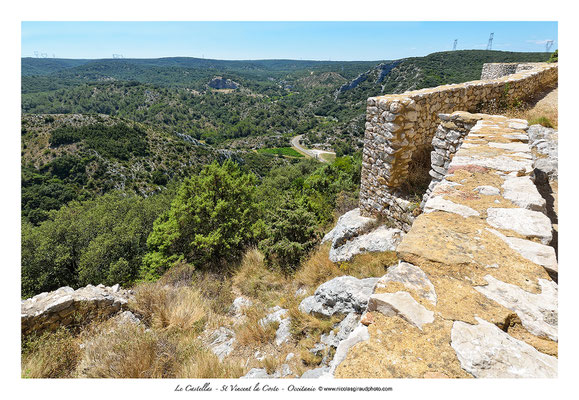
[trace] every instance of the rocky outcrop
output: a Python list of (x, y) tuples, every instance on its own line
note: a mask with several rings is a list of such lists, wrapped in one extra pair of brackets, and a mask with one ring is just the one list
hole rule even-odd
[(331, 261), (336, 263), (348, 261), (358, 254), (372, 252), (394, 251), (402, 239), (404, 232), (399, 229), (393, 228), (389, 228), (386, 226), (381, 226), (366, 234), (354, 238), (341, 246), (337, 247), (332, 246), (329, 252), (329, 257)]
[(359, 279), (349, 276), (342, 276), (333, 279), (319, 286), (313, 295), (304, 299), (300, 304), (299, 309), (305, 313), (313, 313), (327, 316), (331, 316), (335, 314), (347, 314), (352, 312), (361, 313), (365, 310), (370, 296), (373, 292), (379, 278), (373, 278)]
[(132, 295), (131, 291), (121, 289), (118, 284), (112, 287), (87, 285), (88, 286), (75, 290), (69, 287), (62, 287), (55, 291), (42, 293), (21, 302), (21, 328), (23, 335), (33, 332), (38, 334), (47, 331), (55, 330), (62, 326), (84, 323), (98, 317), (108, 317), (124, 309)]
[(236, 339), (235, 332), (225, 327), (221, 327), (213, 332), (210, 338), (209, 349), (218, 357), (220, 361), (225, 357), (230, 354), (233, 349), (234, 344)]
[(278, 347), (289, 340), (291, 336), (290, 327), (291, 322), (289, 317), (287, 316), (288, 310), (277, 306), (270, 310), (270, 313), (259, 321), (259, 324), (263, 326), (276, 322), (279, 324), (276, 331), (276, 335), (275, 342)]
[(322, 243), (329, 241), (332, 243), (330, 248), (329, 257), (332, 262), (343, 262), (348, 261), (356, 255), (361, 253), (374, 252), (393, 251), (401, 240), (404, 233), (399, 229), (382, 226), (375, 227), (380, 223), (374, 218), (360, 216), (360, 209), (356, 208), (344, 214), (339, 218), (335, 227), (323, 237)]
[(237, 89), (239, 86), (239, 84), (235, 82), (230, 79), (227, 79), (220, 76), (216, 77), (214, 77), (208, 84), (209, 87), (215, 89)]

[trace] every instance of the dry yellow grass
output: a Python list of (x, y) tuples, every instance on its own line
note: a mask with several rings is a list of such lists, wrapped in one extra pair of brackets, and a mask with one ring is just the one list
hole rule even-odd
[(269, 269), (265, 264), (264, 258), (263, 254), (256, 249), (250, 249), (245, 255), (239, 268), (235, 273), (232, 280), (234, 287), (238, 288), (243, 295), (259, 300), (265, 303), (274, 303), (285, 289), (291, 284), (287, 277), (279, 271)]
[(311, 255), (296, 272), (294, 276), (294, 281), (300, 286), (304, 286), (309, 289), (315, 289), (321, 284), (335, 277), (344, 275), (344, 272), (339, 269), (336, 264), (329, 260), (328, 255), (330, 246), (329, 242), (312, 253)]
[(259, 321), (266, 316), (266, 310), (262, 307), (252, 307), (244, 310), (245, 317), (245, 321), (237, 327), (236, 333), (237, 343), (242, 346), (248, 346), (257, 347), (257, 346), (273, 342), (279, 323), (260, 324)]
[(193, 329), (198, 330), (202, 329), (204, 324), (207, 319), (207, 310), (203, 300), (198, 290), (190, 287), (174, 287), (166, 285), (163, 286), (159, 283), (146, 283), (138, 286), (135, 290), (135, 300), (129, 305), (133, 310), (143, 317), (144, 322), (155, 329), (162, 330), (166, 329), (189, 330)]
[(237, 378), (245, 374), (245, 370), (241, 364), (228, 360), (219, 361), (218, 357), (211, 352), (205, 349), (198, 349), (182, 366), (175, 376), (178, 378), (203, 378), (208, 379), (231, 378)]
[(61, 329), (53, 333), (44, 335), (38, 338), (28, 338), (23, 344), (24, 349), (22, 353), (21, 374), (22, 378), (69, 378), (73, 374), (81, 355), (81, 350), (78, 341), (66, 329)]

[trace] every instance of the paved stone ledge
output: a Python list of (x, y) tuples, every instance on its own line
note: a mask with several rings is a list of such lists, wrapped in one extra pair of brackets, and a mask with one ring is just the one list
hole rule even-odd
[(418, 216), (397, 249), (400, 265), (391, 267), (383, 278), (379, 280), (367, 310), (374, 322), (368, 326), (369, 339), (353, 346), (335, 373), (335, 377), (412, 378), (435, 376), (455, 378), (466, 377), (491, 378), (522, 377), (533, 378), (557, 376), (558, 332), (558, 287), (548, 273), (558, 269), (554, 249), (548, 245), (551, 237), (551, 224), (544, 212), (544, 204), (533, 182), (533, 168), (526, 121), (509, 119), (501, 116), (459, 114), (476, 122), (463, 138), (463, 144), (450, 160), (446, 174), (433, 187), (422, 214)]

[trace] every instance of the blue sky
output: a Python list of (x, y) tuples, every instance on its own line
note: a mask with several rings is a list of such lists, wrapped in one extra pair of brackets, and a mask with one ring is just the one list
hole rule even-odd
[(36, 53), (59, 58), (111, 58), (113, 54), (121, 54), (126, 58), (152, 58), (174, 56), (185, 56), (221, 59), (273, 59), (278, 58), (324, 60), (380, 60), (425, 55), (433, 52), (451, 50), (455, 39), (459, 39), (457, 49), (486, 49), (489, 33), (494, 32), (493, 50), (510, 51), (545, 51), (545, 40), (555, 40), (552, 50), (558, 47), (558, 22), (499, 22), (495, 21), (453, 22), (213, 22), (200, 22), (22, 22), (21, 53), (23, 57), (34, 57)]

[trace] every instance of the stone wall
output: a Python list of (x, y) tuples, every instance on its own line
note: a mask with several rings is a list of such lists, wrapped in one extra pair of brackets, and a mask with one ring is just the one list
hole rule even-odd
[(414, 152), (422, 147), (431, 145), (439, 122), (438, 114), (443, 113), (447, 114), (457, 111), (474, 111), (485, 104), (500, 101), (524, 100), (532, 97), (539, 91), (558, 82), (557, 64), (537, 63), (534, 68), (492, 80), (475, 81), (407, 92), (402, 94), (371, 97), (367, 102), (366, 127), (362, 166), (362, 178), (360, 190), (360, 209), (364, 215), (372, 215), (381, 214), (386, 216), (402, 229), (409, 230), (421, 200), (413, 198), (404, 193), (402, 187), (408, 176), (408, 168)]
[(51, 292), (42, 293), (21, 302), (21, 330), (24, 335), (31, 333), (40, 334), (45, 331), (53, 331), (63, 326), (83, 324), (96, 318), (109, 316), (125, 309), (133, 292), (121, 289), (118, 284), (112, 287), (87, 285), (88, 286), (75, 290), (69, 287), (63, 287)]
[(445, 122), (475, 122), (463, 139), (462, 145), (454, 155), (442, 180), (435, 185), (422, 214), (418, 216), (396, 250), (401, 263), (388, 267), (386, 275), (379, 279), (362, 320), (368, 322), (368, 338), (351, 349), (334, 374), (338, 378), (523, 378), (556, 377), (558, 360), (558, 285), (556, 281), (558, 266), (555, 251), (549, 244), (552, 239), (552, 223), (545, 214), (546, 202), (535, 185), (533, 174), (535, 167), (533, 133), (526, 121), (497, 116), (455, 113), (445, 117)]

